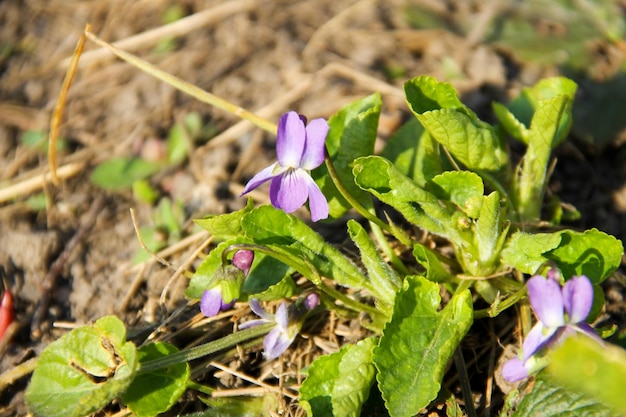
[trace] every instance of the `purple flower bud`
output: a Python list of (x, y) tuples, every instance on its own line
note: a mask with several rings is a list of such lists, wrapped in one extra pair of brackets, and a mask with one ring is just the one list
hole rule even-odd
[(254, 258), (254, 252), (249, 250), (238, 250), (233, 256), (232, 263), (238, 268), (243, 271), (246, 276), (248, 275), (252, 265)]
[(318, 294), (316, 293), (309, 293), (305, 298), (303, 302), (304, 307), (309, 311), (312, 310), (318, 306), (320, 302), (320, 298)]

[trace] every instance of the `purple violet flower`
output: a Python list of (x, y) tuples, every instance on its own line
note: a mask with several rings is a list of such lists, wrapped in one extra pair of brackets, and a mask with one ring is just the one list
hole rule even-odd
[(203, 314), (208, 317), (212, 317), (223, 311), (230, 309), (234, 305), (243, 281), (249, 272), (254, 258), (254, 252), (249, 250), (239, 250), (233, 255), (232, 264), (222, 268), (216, 273), (221, 275), (214, 280), (214, 286), (204, 291), (200, 301), (200, 309)]
[(579, 332), (601, 341), (589, 324), (585, 322), (593, 303), (593, 287), (589, 279), (585, 276), (574, 277), (567, 281), (562, 288), (555, 278), (547, 278), (538, 275), (533, 277), (527, 282), (529, 301), (534, 312), (539, 320), (526, 337), (522, 349), (522, 356), (511, 359), (503, 366), (502, 373), (505, 379), (511, 382), (522, 380), (545, 366), (547, 361), (537, 353), (543, 349), (556, 345), (569, 335)]
[(319, 303), (319, 295), (315, 293), (310, 293), (303, 298), (298, 300), (293, 304), (288, 307), (285, 302), (281, 303), (274, 315), (266, 312), (262, 307), (257, 299), (249, 299), (249, 305), (253, 312), (262, 319), (248, 321), (240, 325), (239, 328), (243, 329), (252, 327), (266, 323), (276, 323), (275, 327), (267, 333), (264, 339), (264, 355), (267, 360), (271, 360), (280, 356), (291, 344), (301, 329), (304, 317), (307, 312), (315, 308)]
[(328, 217), (329, 208), (326, 198), (310, 175), (310, 170), (315, 169), (324, 162), (325, 142), (329, 127), (325, 120), (320, 118), (313, 120), (306, 126), (306, 118), (291, 110), (281, 116), (278, 126), (276, 142), (277, 162), (257, 173), (246, 185), (241, 196), (249, 192), (265, 182), (271, 180), (270, 189), (270, 199), (273, 206), (286, 212), (290, 213), (303, 206), (308, 198), (312, 221), (317, 221)]

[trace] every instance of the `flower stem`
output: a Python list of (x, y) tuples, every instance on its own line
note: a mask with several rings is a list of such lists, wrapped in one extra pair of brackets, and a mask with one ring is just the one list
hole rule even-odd
[(249, 250), (256, 251), (263, 253), (276, 259), (291, 267), (309, 280), (320, 290), (329, 296), (341, 301), (345, 306), (354, 311), (367, 313), (371, 316), (378, 316), (382, 314), (379, 309), (355, 300), (327, 285), (323, 282), (315, 266), (305, 259), (298, 259), (269, 247), (253, 244), (234, 244), (225, 249), (224, 253), (239, 250)]
[(163, 357), (147, 361), (141, 364), (138, 373), (147, 373), (162, 368), (176, 364), (186, 362), (203, 357), (216, 352), (238, 344), (247, 340), (259, 337), (270, 331), (276, 324), (274, 323), (267, 323), (240, 331), (211, 342), (185, 350)]
[(385, 231), (396, 237), (400, 242), (408, 246), (411, 246), (411, 240), (405, 233), (398, 228), (393, 228), (389, 225), (385, 223), (369, 211), (353, 197), (344, 185), (335, 169), (329, 154), (326, 150), (325, 157), (325, 162), (330, 176), (335, 186), (344, 199), (361, 215), (369, 221), (375, 224)]
[(487, 309), (477, 310), (474, 311), (474, 319), (489, 317), (494, 317), (498, 316), (501, 312), (509, 308), (517, 303), (527, 292), (525, 285), (512, 295), (500, 302), (495, 303)]

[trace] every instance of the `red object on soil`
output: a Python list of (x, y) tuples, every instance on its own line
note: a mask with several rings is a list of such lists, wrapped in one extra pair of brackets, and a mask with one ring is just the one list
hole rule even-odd
[(0, 340), (3, 338), (6, 331), (9, 326), (13, 321), (14, 318), (13, 313), (13, 297), (9, 290), (5, 290), (2, 296), (0, 304)]

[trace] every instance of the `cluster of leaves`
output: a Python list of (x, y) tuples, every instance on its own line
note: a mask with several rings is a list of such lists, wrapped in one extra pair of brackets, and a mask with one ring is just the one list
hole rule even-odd
[[(330, 215), (337, 219), (354, 207), (370, 221), (371, 233), (357, 221), (347, 221), (347, 233), (360, 251), (362, 268), (301, 220), (271, 206), (253, 207), (251, 202), (240, 211), (196, 221), (220, 241), (197, 269), (185, 294), (192, 299), (199, 299), (205, 289), (212, 287), (219, 268), (237, 249), (255, 250), (257, 257), (241, 291), (241, 301), (252, 297), (262, 300), (289, 298), (303, 290), (293, 281), (294, 272), (305, 277), (318, 289), (325, 307), (347, 316), (366, 312), (363, 324), (372, 332), (357, 344), (347, 344), (337, 352), (318, 358), (309, 368), (300, 390), (300, 403), (309, 416), (358, 416), (372, 392), (378, 391), (391, 417), (413, 416), (438, 397), (448, 364), (476, 317), (494, 316), (524, 299), (523, 274), (536, 274), (546, 263), (558, 267), (565, 278), (585, 274), (602, 294), (598, 285), (618, 267), (624, 248), (616, 238), (594, 229), (583, 232), (569, 230), (547, 231), (539, 229), (552, 149), (565, 139), (572, 124), (571, 107), (577, 85), (566, 78), (547, 79), (528, 89), (509, 105), (493, 104), (498, 124), (488, 125), (459, 100), (452, 86), (429, 77), (418, 77), (405, 83), (406, 100), (415, 117), (393, 136), (380, 157), (373, 153), (382, 102), (377, 93), (348, 105), (329, 120), (327, 165), (311, 173), (329, 201)], [(138, 350), (124, 339), (124, 329), (113, 318), (76, 330), (52, 345), (43, 354), (28, 391), (26, 400), (35, 415), (82, 416), (118, 397), (138, 415), (154, 415), (169, 408), (190, 384), (186, 360), (195, 357), (164, 344), (148, 344)], [(419, 242), (407, 231), (416, 228), (447, 240), (454, 251), (450, 259)], [(406, 225), (383, 220), (374, 216), (376, 199), (403, 216)], [(390, 248), (389, 239), (395, 239), (413, 253), (416, 262), (405, 265)], [(507, 136), (522, 142), (527, 151), (515, 166), (506, 144)], [(537, 387), (515, 414), (520, 416), (544, 400)], [(554, 410), (570, 410), (571, 395), (552, 396)], [(616, 393), (596, 397), (619, 410), (623, 401)], [(603, 370), (613, 358), (598, 354), (585, 356)], [(77, 399), (71, 405), (54, 399), (56, 394), (72, 390)], [(490, 307), (480, 312), (473, 309), (475, 299), (482, 298)], [(152, 380), (163, 380), (167, 388), (142, 382), (150, 371)], [(348, 297), (336, 287), (352, 288), (359, 299)], [(568, 370), (554, 366), (554, 374), (566, 380)], [(560, 222), (564, 211), (554, 210), (549, 221)], [(441, 303), (441, 286), (450, 294), (448, 303)], [(604, 299), (596, 297), (595, 312), (601, 308)], [(587, 381), (599, 381), (602, 375), (594, 374)], [(624, 377), (622, 366), (613, 370)], [(216, 344), (202, 354), (215, 352)]]

